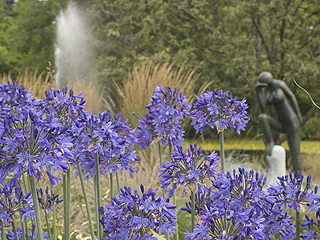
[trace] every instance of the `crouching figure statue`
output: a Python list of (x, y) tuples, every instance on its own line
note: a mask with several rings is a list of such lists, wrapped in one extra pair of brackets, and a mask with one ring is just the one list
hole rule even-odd
[[(287, 134), (287, 139), (292, 159), (293, 169), (295, 173), (302, 170), (300, 147), (300, 130), (302, 122), (301, 114), (299, 108), (296, 98), (284, 81), (280, 80), (274, 79), (271, 73), (267, 72), (262, 72), (258, 78), (259, 82), (256, 86), (256, 91), (258, 102), (262, 112), (259, 116), (259, 124), (263, 134), (266, 148), (266, 154), (270, 156), (272, 153), (272, 149), (275, 144), (272, 134), (272, 130)], [(277, 119), (267, 114), (267, 105), (273, 105), (277, 115)]]

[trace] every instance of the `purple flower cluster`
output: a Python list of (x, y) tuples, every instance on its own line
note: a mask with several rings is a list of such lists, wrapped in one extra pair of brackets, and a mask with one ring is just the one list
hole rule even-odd
[(53, 191), (52, 190), (49, 194), (48, 186), (47, 186), (45, 192), (45, 197), (42, 189), (37, 189), (37, 193), (38, 197), (39, 205), (41, 209), (47, 211), (51, 211), (53, 212), (56, 205), (57, 205), (64, 200), (59, 200), (58, 195), (54, 195)]
[[(36, 228), (34, 224), (32, 224), (32, 229), (33, 230), (29, 231), (29, 238), (27, 238), (31, 240), (35, 240), (39, 239), (39, 237), (37, 233)], [(23, 236), (23, 232), (21, 228), (19, 226), (17, 229), (17, 234), (19, 239), (17, 240), (21, 240), (25, 239), (25, 236)], [(10, 240), (16, 240), (14, 231), (9, 231), (7, 235), (7, 239)], [(44, 232), (43, 235), (43, 239), (46, 240), (50, 240), (52, 239), (48, 236), (47, 232)]]
[(291, 171), (290, 174), (282, 177), (278, 177), (279, 181), (275, 184), (271, 185), (268, 189), (268, 193), (276, 199), (276, 205), (280, 208), (284, 208), (285, 210), (289, 207), (299, 212), (304, 212), (304, 208), (307, 207), (310, 214), (312, 211), (316, 212), (320, 206), (320, 196), (316, 194), (318, 190), (316, 186), (314, 191), (309, 191), (311, 187), (310, 184), (311, 180), (311, 176), (308, 176), (306, 184), (304, 187), (303, 182), (304, 176), (298, 172), (296, 177), (292, 176)]
[(154, 92), (149, 105), (145, 106), (149, 110), (147, 114), (140, 120), (135, 134), (138, 143), (140, 147), (144, 150), (154, 141), (160, 140), (164, 147), (170, 143), (174, 145), (179, 145), (183, 142), (184, 138), (184, 132), (181, 128), (181, 123), (185, 116), (189, 116), (189, 111), (192, 105), (187, 104), (187, 100), (182, 94), (177, 92), (177, 89), (171, 90), (170, 86), (164, 91), (162, 85), (157, 86)]
[(2, 118), (7, 114), (13, 111), (14, 112), (19, 111), (21, 107), (23, 107), (32, 106), (32, 102), (35, 100), (32, 100), (33, 97), (30, 91), (26, 91), (23, 85), (19, 86), (17, 82), (11, 82), (13, 83), (8, 82), (8, 84), (0, 83), (0, 118)]
[[(173, 154), (171, 152), (172, 158), (167, 162), (163, 162), (161, 168), (157, 171), (160, 173), (159, 178), (161, 184), (170, 197), (174, 192), (178, 185), (184, 185), (184, 195), (187, 187), (191, 189), (195, 194), (199, 189), (203, 190), (205, 185), (204, 184), (204, 180), (214, 177), (216, 174), (217, 163), (219, 158), (215, 152), (212, 152), (209, 156), (208, 154), (202, 155), (201, 152), (201, 146), (197, 149), (197, 144), (191, 145), (186, 154), (183, 152), (183, 148), (180, 146), (175, 146)], [(168, 188), (172, 183), (172, 187), (169, 191)]]
[(83, 108), (86, 106), (84, 98), (81, 92), (75, 96), (72, 89), (69, 90), (69, 94), (67, 88), (63, 88), (62, 91), (56, 90), (52, 88), (46, 93), (46, 99), (43, 99), (39, 105), (40, 107), (45, 109), (47, 114), (50, 114), (54, 118), (59, 118), (60, 122), (71, 127), (73, 123), (72, 120), (79, 121), (86, 113)]
[(175, 227), (176, 221), (176, 214), (175, 210), (176, 206), (170, 205), (169, 199), (164, 199), (160, 196), (156, 196), (156, 190), (150, 189), (145, 192), (142, 184), (140, 187), (142, 194), (141, 196), (136, 188), (133, 194), (130, 188), (126, 187), (120, 190), (118, 196), (112, 198), (112, 204), (107, 204), (99, 209), (102, 218), (100, 221), (104, 227), (104, 232), (109, 236), (102, 239), (133, 239), (137, 240), (148, 239), (158, 239), (150, 234), (148, 230), (155, 229), (160, 233), (170, 233), (177, 228)]
[(201, 94), (200, 97), (197, 97), (197, 101), (193, 105), (194, 110), (190, 113), (193, 125), (197, 132), (202, 132), (208, 124), (213, 130), (215, 126), (219, 132), (223, 131), (229, 127), (233, 132), (236, 127), (236, 131), (239, 135), (241, 130), (245, 131), (245, 127), (249, 120), (246, 110), (249, 107), (246, 103), (246, 98), (239, 102), (237, 97), (233, 98), (231, 93), (226, 92), (224, 94), (222, 90), (218, 91), (213, 90)]
[(3, 225), (8, 226), (13, 220), (13, 216), (15, 212), (21, 212), (22, 218), (22, 222), (26, 216), (28, 218), (33, 218), (34, 214), (32, 206), (32, 200), (29, 198), (31, 194), (31, 192), (30, 192), (26, 195), (24, 195), (22, 189), (21, 191), (21, 186), (13, 187), (10, 185), (4, 183), (1, 185), (0, 183), (0, 220), (5, 224)]
[[(295, 229), (291, 221), (292, 217), (277, 206), (275, 197), (269, 195), (262, 189), (267, 179), (253, 171), (248, 172), (243, 169), (239, 169), (239, 173), (233, 172), (233, 177), (230, 173), (217, 175), (213, 183), (211, 191), (204, 197), (198, 197), (196, 205), (197, 211), (201, 213), (201, 219), (192, 233), (185, 233), (186, 239), (226, 239), (230, 240), (235, 239), (269, 239), (276, 234), (280, 234), (280, 239), (293, 239), (295, 233)], [(190, 205), (188, 205), (186, 210), (190, 212)]]
[(320, 236), (320, 209), (319, 207), (316, 213), (316, 217), (317, 221), (315, 221), (311, 218), (309, 218), (306, 214), (304, 221), (301, 225), (307, 227), (307, 232), (303, 233), (300, 237), (304, 239), (311, 240), (317, 239), (317, 236)]
[(77, 146), (81, 146), (81, 149), (76, 149), (75, 158), (80, 161), (83, 171), (86, 176), (95, 177), (95, 154), (98, 154), (100, 166), (100, 170), (102, 174), (116, 173), (118, 171), (130, 170), (131, 174), (137, 169), (133, 167), (128, 163), (139, 160), (134, 149), (134, 139), (132, 131), (127, 120), (121, 117), (121, 114), (112, 116), (108, 111), (101, 113), (97, 116), (93, 115), (88, 115), (85, 120), (86, 123), (81, 133), (77, 139)]
[(42, 172), (46, 173), (52, 185), (55, 185), (59, 179), (53, 175), (56, 170), (64, 172), (68, 169), (68, 163), (64, 158), (72, 158), (70, 151), (71, 144), (65, 133), (69, 127), (61, 124), (58, 119), (51, 118), (50, 115), (45, 115), (43, 111), (38, 111), (33, 108), (22, 108), (17, 115), (12, 114), (7, 114), (4, 119), (0, 119), (0, 153), (1, 157), (0, 168), (0, 180), (4, 180), (9, 174), (9, 172), (13, 172), (14, 176), (10, 180), (11, 184), (16, 184), (17, 180), (26, 172), (31, 176), (35, 177), (39, 180), (44, 178)]

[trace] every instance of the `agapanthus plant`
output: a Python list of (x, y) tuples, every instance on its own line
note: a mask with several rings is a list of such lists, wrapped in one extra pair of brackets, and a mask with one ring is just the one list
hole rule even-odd
[(41, 108), (45, 109), (47, 113), (51, 114), (53, 118), (59, 118), (61, 122), (65, 125), (69, 125), (71, 128), (72, 120), (78, 120), (85, 114), (84, 107), (86, 107), (85, 100), (80, 91), (76, 96), (71, 88), (68, 93), (67, 87), (62, 89), (62, 91), (56, 90), (52, 88), (46, 93), (46, 98), (41, 101)]
[(1, 179), (8, 177), (11, 170), (15, 175), (10, 179), (10, 183), (15, 185), (17, 181), (25, 172), (39, 180), (44, 178), (45, 173), (50, 181), (51, 185), (55, 185), (59, 179), (53, 175), (56, 170), (64, 172), (68, 169), (67, 162), (64, 157), (73, 158), (69, 150), (69, 142), (63, 133), (69, 128), (61, 126), (60, 122), (53, 119), (48, 116), (44, 116), (43, 113), (30, 108), (29, 110), (24, 109), (20, 110), (18, 115), (8, 114), (4, 119), (0, 119), (0, 145), (2, 158), (0, 163), (1, 175)]
[(145, 191), (142, 184), (140, 188), (142, 196), (136, 188), (133, 193), (129, 187), (125, 187), (121, 189), (117, 196), (112, 198), (112, 204), (107, 204), (99, 209), (102, 217), (99, 221), (103, 224), (104, 232), (108, 235), (104, 239), (149, 239), (157, 239), (150, 234), (150, 230), (157, 230), (160, 236), (163, 233), (168, 233), (172, 234), (172, 231), (175, 230), (176, 218), (175, 206), (174, 206), (169, 203), (169, 199), (163, 199), (161, 195), (159, 196), (155, 195), (157, 190), (150, 189)]
[(314, 190), (315, 191), (311, 190), (311, 176), (308, 176), (307, 179), (306, 184), (303, 183), (304, 176), (297, 172), (297, 176), (295, 178), (290, 171), (289, 175), (287, 175), (282, 177), (278, 177), (278, 180), (276, 184), (272, 184), (268, 189), (268, 195), (275, 197), (277, 206), (284, 209), (291, 208), (299, 212), (304, 212), (306, 207), (309, 209), (309, 215), (312, 211), (317, 212), (320, 205), (320, 197), (317, 193), (318, 187), (316, 186)]
[(22, 222), (25, 218), (25, 217), (29, 218), (33, 218), (34, 216), (33, 210), (32, 212), (28, 211), (32, 205), (32, 201), (30, 199), (31, 192), (24, 196), (21, 186), (14, 186), (7, 184), (4, 181), (0, 186), (0, 214), (1, 218), (0, 219), (3, 221), (4, 225), (8, 225), (14, 221), (13, 216), (16, 212), (21, 212), (22, 218)]
[(201, 145), (198, 149), (197, 144), (191, 145), (190, 143), (190, 147), (187, 151), (187, 153), (183, 152), (182, 146), (175, 146), (173, 153), (171, 153), (171, 159), (167, 162), (163, 162), (161, 166), (158, 171), (160, 173), (159, 178), (161, 186), (169, 196), (172, 196), (174, 192), (178, 185), (180, 185), (184, 187), (183, 195), (185, 195), (188, 187), (192, 192), (197, 193), (197, 190), (201, 188), (202, 192), (206, 188), (204, 180), (212, 178), (216, 175), (217, 171), (216, 171), (219, 158), (215, 152), (212, 152), (209, 156), (207, 153), (203, 154), (202, 152)]
[[(191, 226), (193, 230), (195, 223), (195, 200), (194, 202), (195, 193), (207, 191), (204, 180), (214, 177), (216, 173), (217, 163), (218, 159), (217, 154), (213, 151), (209, 156), (208, 154), (202, 155), (201, 152), (201, 145), (198, 150), (196, 143), (193, 147), (192, 143), (186, 154), (183, 151), (182, 146), (175, 146), (173, 154), (171, 152), (172, 158), (167, 162), (163, 162), (159, 170), (160, 173), (159, 178), (161, 186), (170, 197), (172, 196), (175, 203), (175, 190), (179, 184), (180, 185), (184, 186), (183, 195), (187, 194), (186, 193), (187, 187), (191, 190), (191, 204), (192, 208), (191, 213)], [(172, 185), (170, 190), (167, 188)]]
[[(280, 239), (292, 239), (295, 233), (295, 229), (291, 221), (292, 217), (288, 213), (284, 213), (275, 203), (275, 198), (269, 195), (262, 189), (267, 179), (253, 171), (247, 172), (243, 169), (239, 169), (239, 174), (234, 171), (233, 176), (228, 172), (227, 174), (219, 174), (213, 182), (212, 191), (203, 198), (199, 197), (196, 206), (201, 214), (197, 226), (192, 233), (186, 233), (186, 239), (269, 239), (276, 234), (280, 234)], [(187, 209), (190, 213), (190, 204), (187, 204)]]
[(114, 174), (118, 171), (130, 170), (131, 174), (137, 169), (128, 164), (133, 161), (138, 161), (134, 147), (134, 141), (131, 128), (127, 120), (121, 117), (121, 114), (112, 116), (109, 112), (105, 111), (97, 116), (93, 115), (88, 116), (86, 120), (87, 124), (82, 134), (79, 139), (79, 143), (83, 146), (84, 151), (78, 153), (77, 157), (80, 159), (83, 166), (83, 170), (85, 174), (91, 177), (95, 177), (94, 160), (94, 154), (98, 152), (100, 167), (100, 173), (106, 175), (112, 173)]
[(0, 118), (4, 118), (6, 114), (18, 111), (22, 108), (27, 107), (32, 107), (34, 102), (33, 97), (30, 91), (26, 91), (23, 85), (18, 85), (18, 82), (11, 82), (13, 83), (8, 82), (8, 84), (0, 83)]
[[(80, 179), (82, 179), (82, 171), (86, 178), (90, 177), (94, 177), (96, 206), (96, 213), (98, 233), (99, 240), (103, 230), (100, 230), (98, 209), (101, 205), (100, 186), (100, 175), (110, 175), (110, 184), (111, 196), (113, 196), (113, 174), (116, 174), (117, 179), (118, 180), (118, 171), (122, 171), (129, 170), (133, 174), (136, 169), (129, 164), (133, 161), (138, 161), (134, 147), (134, 142), (131, 129), (127, 119), (121, 118), (121, 114), (112, 116), (109, 112), (105, 111), (97, 116), (92, 114), (86, 114), (82, 119), (83, 124), (79, 124), (78, 127), (80, 134), (74, 133), (78, 135), (76, 145), (79, 146), (74, 149), (74, 155), (77, 162), (77, 166)], [(121, 184), (117, 181), (118, 190)], [(83, 180), (81, 180), (82, 185), (84, 190)], [(88, 215), (91, 213), (88, 210)], [(73, 129), (77, 130), (75, 127)]]
[[(8, 240), (23, 240), (27, 237), (23, 235), (23, 232), (21, 228), (19, 226), (17, 229), (17, 234), (16, 236), (14, 230), (8, 232), (7, 236), (6, 236)], [(26, 239), (34, 240), (35, 240), (39, 239), (38, 232), (37, 234), (36, 228), (34, 224), (32, 224), (32, 229), (28, 234), (28, 238)], [(51, 239), (47, 233), (45, 231), (43, 234), (43, 239), (46, 240), (51, 240)], [(18, 239), (16, 237), (17, 235)]]
[(148, 113), (143, 117), (139, 121), (136, 133), (135, 133), (139, 146), (144, 150), (153, 142), (159, 140), (165, 148), (170, 143), (174, 145), (179, 145), (183, 142), (184, 138), (184, 130), (181, 129), (181, 124), (184, 117), (189, 115), (189, 111), (192, 105), (187, 104), (187, 99), (181, 94), (183, 93), (178, 93), (177, 89), (173, 90), (169, 87), (164, 90), (164, 87), (160, 85), (156, 87), (151, 99), (150, 103), (145, 107), (148, 109)]
[(300, 225), (308, 227), (306, 229), (306, 232), (299, 236), (304, 239), (312, 240), (317, 239), (317, 235), (319, 238), (320, 234), (320, 209), (319, 207), (316, 213), (316, 219), (315, 221), (312, 217), (308, 217), (306, 214), (304, 221), (304, 222)]
[(213, 129), (216, 127), (218, 131), (220, 140), (220, 148), (221, 170), (223, 171), (225, 168), (224, 139), (224, 130), (229, 127), (233, 132), (236, 127), (236, 131), (239, 135), (241, 130), (245, 131), (245, 127), (249, 120), (246, 110), (249, 107), (246, 103), (246, 99), (239, 101), (237, 97), (232, 98), (232, 93), (224, 92), (222, 90), (218, 91), (213, 90), (201, 94), (200, 97), (197, 97), (197, 101), (193, 105), (194, 110), (190, 113), (192, 121), (192, 124), (196, 130), (197, 133), (202, 131), (209, 125)]
[(45, 192), (41, 189), (43, 188), (37, 189), (39, 205), (42, 210), (47, 211), (45, 212), (52, 211), (53, 213), (53, 210), (59, 203), (63, 201), (63, 200), (58, 199), (59, 195), (55, 195), (52, 190), (49, 193), (49, 189), (50, 188), (46, 187)]
[(287, 175), (282, 177), (278, 177), (278, 183), (271, 185), (268, 189), (268, 194), (276, 199), (276, 203), (277, 207), (286, 210), (288, 207), (296, 211), (296, 238), (299, 239), (300, 235), (300, 212), (304, 213), (307, 206), (310, 215), (311, 212), (317, 212), (320, 206), (320, 197), (317, 193), (318, 189), (317, 185), (314, 190), (315, 191), (311, 190), (311, 176), (308, 176), (307, 179), (306, 184), (303, 183), (304, 176), (298, 171), (295, 178), (291, 172)]
[(245, 127), (249, 120), (246, 110), (249, 107), (246, 103), (246, 99), (239, 101), (237, 97), (233, 98), (232, 93), (225, 92), (224, 94), (222, 90), (217, 91), (213, 90), (201, 94), (193, 105), (194, 110), (190, 113), (193, 125), (197, 132), (202, 132), (209, 125), (213, 129), (216, 127), (219, 132), (223, 131), (229, 127), (233, 132), (235, 128), (239, 135), (241, 130), (245, 131)]

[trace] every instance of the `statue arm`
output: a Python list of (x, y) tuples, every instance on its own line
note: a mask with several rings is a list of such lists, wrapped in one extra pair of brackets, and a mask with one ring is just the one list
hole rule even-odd
[(300, 122), (301, 125), (302, 123), (302, 118), (299, 107), (298, 103), (295, 96), (286, 84), (287, 83), (283, 82), (281, 83), (281, 87), (286, 95), (288, 99), (296, 114), (297, 115)]
[(263, 90), (267, 87), (267, 84), (263, 83), (258, 83), (255, 88), (256, 88), (256, 92), (257, 98), (260, 108), (262, 112), (262, 113), (266, 113), (267, 111), (267, 102), (265, 96), (265, 94)]

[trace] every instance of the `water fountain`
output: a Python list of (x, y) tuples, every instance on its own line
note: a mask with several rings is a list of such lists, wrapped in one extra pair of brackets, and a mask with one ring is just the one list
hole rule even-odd
[(77, 77), (82, 80), (88, 76), (92, 63), (93, 53), (92, 38), (90, 38), (90, 31), (88, 21), (83, 12), (74, 3), (70, 2), (66, 10), (61, 12), (57, 19), (57, 35), (55, 49), (56, 86), (59, 88), (65, 87), (68, 81), (75, 81)]

